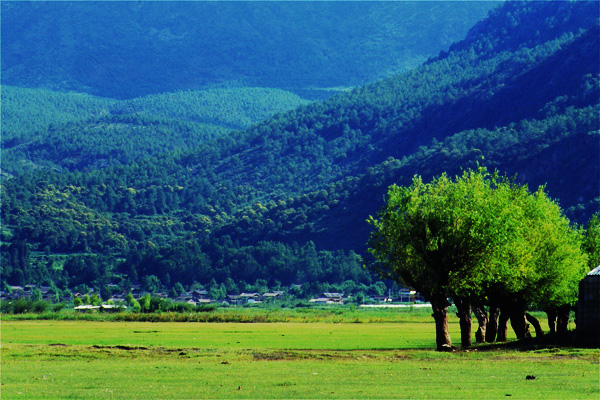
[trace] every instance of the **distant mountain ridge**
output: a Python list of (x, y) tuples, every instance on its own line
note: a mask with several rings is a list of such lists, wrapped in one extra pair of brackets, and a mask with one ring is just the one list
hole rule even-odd
[(498, 3), (491, 2), (149, 2), (2, 2), (2, 84), (27, 87), (43, 87), (55, 90), (69, 90), (120, 99), (181, 90), (196, 90), (222, 86), (249, 86), (272, 87), (293, 91), (301, 95), (326, 96), (331, 92), (322, 89), (359, 85), (412, 68), (464, 36), (469, 28)]

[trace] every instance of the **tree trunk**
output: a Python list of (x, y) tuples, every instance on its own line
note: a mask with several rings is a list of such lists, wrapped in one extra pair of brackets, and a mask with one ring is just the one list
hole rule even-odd
[(489, 312), (489, 317), (488, 322), (486, 328), (486, 333), (485, 338), (486, 342), (492, 343), (496, 341), (496, 337), (498, 333), (498, 321), (500, 310), (496, 305), (490, 305)]
[(457, 308), (457, 317), (459, 318), (459, 322), (461, 331), (461, 346), (464, 348), (469, 348), (472, 344), (472, 310), (471, 301), (468, 299), (455, 299), (455, 304)]
[(529, 333), (529, 328), (525, 314), (524, 307), (517, 306), (517, 307), (511, 309), (509, 318), (510, 318), (511, 325), (518, 339), (522, 339), (527, 338), (532, 336)]
[(509, 313), (505, 310), (501, 310), (499, 317), (498, 324), (497, 335), (497, 339), (495, 339), (499, 342), (505, 342), (507, 339), (508, 323), (509, 317)]
[(433, 313), (432, 315), (435, 321), (436, 329), (436, 345), (438, 351), (447, 351), (452, 349), (452, 345), (448, 325), (448, 319), (447, 310), (450, 304), (446, 301), (431, 301)]
[(484, 306), (477, 304), (473, 309), (474, 314), (478, 322), (478, 328), (475, 334), (476, 343), (481, 343), (485, 342), (486, 338), (486, 326), (488, 323), (488, 315), (485, 310)]
[(543, 331), (540, 324), (538, 320), (530, 314), (526, 313), (525, 315), (528, 322), (534, 327), (536, 335), (536, 339), (542, 337), (543, 335)]
[(556, 331), (558, 335), (563, 335), (567, 334), (568, 330), (568, 326), (570, 310), (570, 306), (560, 306), (557, 311), (557, 316)]
[(556, 327), (557, 313), (556, 309), (549, 309), (544, 311), (546, 312), (548, 319), (548, 323), (550, 331), (551, 336), (552, 335), (556, 333)]

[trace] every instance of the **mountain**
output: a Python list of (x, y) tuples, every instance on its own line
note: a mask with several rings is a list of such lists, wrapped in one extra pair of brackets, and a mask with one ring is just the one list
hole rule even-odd
[[(61, 173), (41, 168), (2, 182), (2, 274), (11, 283), (48, 279), (60, 285), (85, 284), (99, 286), (117, 280), (146, 282), (152, 275), (167, 287), (176, 283), (213, 285), (232, 280), (245, 283), (265, 278), (271, 286), (277, 284), (354, 281), (372, 285), (373, 277), (361, 267), (369, 226), (363, 221), (383, 206), (383, 198), (390, 183), (408, 184), (416, 173), (427, 179), (445, 172), (452, 174), (480, 165), (506, 173), (534, 189), (543, 184), (575, 223), (585, 224), (598, 209), (600, 188), (600, 104), (600, 37), (597, 2), (506, 2), (490, 13), (490, 17), (474, 26), (464, 39), (412, 70), (276, 115), (245, 130), (205, 139), (192, 148), (183, 148), (150, 156), (90, 169), (74, 164)], [(153, 122), (128, 111), (110, 117), (130, 125), (127, 132), (160, 132), (149, 127)], [(170, 120), (160, 125), (165, 135), (182, 131)], [(190, 113), (182, 110), (171, 117), (183, 118)]]
[(198, 90), (223, 86), (271, 87), (293, 91), (304, 97), (325, 97), (344, 88), (370, 82), (414, 67), (463, 37), (471, 26), (482, 18), (498, 3), (486, 1), (466, 2), (239, 2), (142, 2), (67, 1), (63, 2), (2, 2), (2, 85), (82, 92), (103, 97), (126, 99), (167, 92)]

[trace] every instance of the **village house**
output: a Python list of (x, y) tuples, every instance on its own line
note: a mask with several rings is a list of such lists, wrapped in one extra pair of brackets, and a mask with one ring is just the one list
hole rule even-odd
[(250, 304), (255, 304), (260, 303), (262, 302), (258, 293), (241, 293), (239, 298), (242, 298), (245, 303)]
[(383, 303), (392, 302), (392, 298), (391, 298), (388, 296), (371, 296), (369, 299), (374, 302), (381, 303)]
[(197, 302), (200, 300), (204, 300), (209, 299), (207, 290), (194, 290), (191, 294), (192, 299)]
[(8, 298), (13, 300), (17, 300), (25, 297), (24, 288), (20, 286), (10, 286), (10, 293), (8, 294)]
[(226, 298), (225, 302), (231, 305), (235, 305), (236, 306), (242, 304), (242, 300), (240, 295), (227, 295)]
[(232, 305), (255, 304), (261, 304), (262, 300), (258, 293), (242, 293), (238, 295), (227, 295), (226, 300), (227, 303)]
[(587, 274), (584, 279), (579, 282), (579, 296), (576, 320), (576, 333), (579, 341), (583, 342), (587, 342), (591, 344), (600, 344), (600, 265)]
[(276, 291), (274, 292), (269, 292), (265, 293), (262, 295), (262, 299), (263, 301), (267, 301), (275, 299), (280, 297), (285, 293), (282, 291)]
[(310, 303), (319, 304), (334, 304), (343, 305), (344, 303), (343, 294), (341, 293), (331, 293), (325, 292), (327, 293), (323, 293), (323, 296), (318, 298), (314, 298), (309, 300)]
[(398, 291), (398, 296), (396, 300), (397, 301), (401, 303), (414, 303), (418, 295), (416, 291), (408, 289), (402, 289)]

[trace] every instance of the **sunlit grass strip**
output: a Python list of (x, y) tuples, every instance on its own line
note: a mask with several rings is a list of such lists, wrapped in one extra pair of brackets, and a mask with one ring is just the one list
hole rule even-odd
[[(2, 321), (2, 343), (82, 345), (168, 347), (179, 347), (209, 349), (320, 349), (343, 350), (366, 349), (397, 349), (434, 348), (435, 344), (434, 324), (413, 322), (375, 324), (331, 323), (211, 323), (173, 323), (73, 321)], [(457, 323), (451, 323), (451, 333), (458, 338), (459, 328)]]

